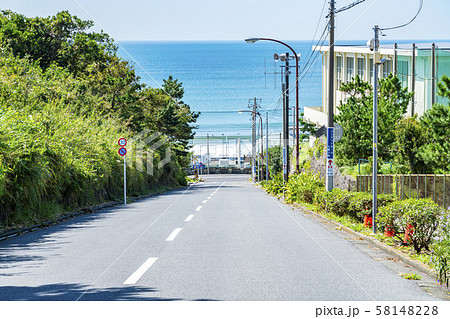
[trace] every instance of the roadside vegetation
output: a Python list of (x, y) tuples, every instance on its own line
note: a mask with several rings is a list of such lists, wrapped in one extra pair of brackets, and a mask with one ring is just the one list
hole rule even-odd
[[(132, 65), (116, 55), (118, 48), (106, 33), (89, 32), (93, 22), (81, 20), (65, 11), (48, 18), (31, 18), (9, 11), (1, 11), (0, 18), (0, 232), (7, 228), (24, 226), (55, 218), (63, 212), (94, 205), (101, 202), (119, 200), (123, 193), (123, 159), (117, 154), (119, 137), (130, 139), (145, 130), (147, 136), (157, 133), (166, 137), (161, 147), (154, 151), (153, 157), (155, 170), (152, 175), (139, 171), (134, 162), (129, 166), (127, 179), (128, 195), (135, 196), (170, 186), (186, 185), (186, 177), (182, 170), (188, 163), (188, 140), (192, 138), (198, 114), (191, 111), (189, 106), (182, 102), (184, 91), (181, 83), (171, 77), (164, 81), (163, 88), (152, 88), (141, 83)], [(163, 167), (157, 167), (158, 159), (165, 157), (167, 148), (171, 148), (171, 161)]]
[[(449, 287), (450, 279), (450, 208), (440, 207), (430, 199), (420, 199), (410, 198), (402, 200), (393, 195), (377, 195), (378, 207), (377, 218), (378, 234), (373, 235), (371, 230), (372, 198), (371, 193), (350, 191), (336, 188), (329, 192), (325, 191), (324, 176), (310, 169), (311, 157), (319, 158), (324, 151), (324, 144), (316, 143), (311, 149), (303, 143), (300, 157), (301, 173), (290, 175), (288, 183), (284, 183), (282, 174), (274, 172), (271, 180), (261, 183), (267, 192), (278, 197), (283, 197), (287, 203), (296, 203), (368, 236), (372, 236), (389, 245), (428, 265), (435, 270), (438, 282)], [(417, 173), (450, 174), (450, 105), (434, 104), (423, 116), (403, 117), (411, 96), (394, 75), (380, 81), (379, 99), (380, 103), (379, 124), (379, 174), (402, 174)], [(371, 174), (372, 148), (372, 87), (367, 83), (363, 82), (357, 77), (354, 81), (342, 86), (341, 90), (349, 94), (348, 99), (339, 106), (340, 113), (335, 119), (345, 130), (341, 141), (335, 144), (337, 162), (343, 166), (341, 172), (348, 175)], [(450, 98), (450, 78), (444, 76), (438, 86), (438, 94), (444, 97)], [(406, 279), (421, 279), (415, 274), (404, 274)], [(358, 172), (358, 159), (365, 159), (368, 163), (361, 165)]]

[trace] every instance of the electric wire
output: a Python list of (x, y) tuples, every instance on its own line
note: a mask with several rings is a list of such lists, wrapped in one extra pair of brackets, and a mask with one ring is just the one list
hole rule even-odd
[(383, 31), (392, 30), (404, 27), (412, 23), (417, 17), (420, 13), (422, 9), (423, 5), (423, 0), (420, 0), (419, 8), (416, 14), (410, 21), (406, 23), (395, 27), (385, 28), (380, 28), (379, 30)]
[[(170, 95), (163, 87), (159, 82), (155, 80), (153, 76), (129, 53), (124, 47), (119, 44), (116, 40), (112, 39), (113, 42), (134, 62), (146, 75), (150, 77), (153, 82), (173, 101), (178, 105), (182, 104), (175, 98)], [(73, 0), (76, 5), (84, 12), (88, 15), (90, 19), (96, 23), (102, 30), (106, 30), (98, 21), (98, 20), (89, 13), (77, 0)]]

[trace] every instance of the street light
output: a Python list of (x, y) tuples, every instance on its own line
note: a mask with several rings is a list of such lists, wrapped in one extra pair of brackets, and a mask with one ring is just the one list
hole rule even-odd
[[(298, 174), (299, 170), (299, 85), (298, 80), (299, 82), (299, 76), (298, 72), (299, 68), (299, 57), (293, 48), (291, 47), (287, 44), (281, 41), (275, 39), (267, 38), (247, 38), (244, 42), (250, 43), (254, 43), (258, 41), (269, 41), (276, 42), (285, 46), (289, 48), (293, 53), (295, 57), (296, 63), (296, 119), (295, 123), (296, 127), (296, 171)], [(287, 90), (290, 88), (286, 88)]]
[[(241, 114), (245, 112), (246, 113), (251, 113), (259, 116), (260, 121), (261, 135), (261, 157), (263, 157), (263, 130), (262, 117), (260, 113), (248, 110), (239, 110), (238, 113)], [(261, 181), (263, 175), (262, 170), (263, 166), (261, 164)], [(254, 125), (254, 123), (251, 124)], [(254, 166), (254, 163), (253, 164)], [(259, 176), (259, 173), (258, 174)]]

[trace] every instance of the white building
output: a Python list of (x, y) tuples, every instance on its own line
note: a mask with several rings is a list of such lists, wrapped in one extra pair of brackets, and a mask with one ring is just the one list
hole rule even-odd
[[(387, 59), (380, 67), (379, 74), (380, 79), (386, 77), (391, 73), (396, 74), (401, 80), (404, 86), (411, 92), (415, 92), (413, 100), (408, 107), (407, 115), (417, 114), (421, 115), (435, 103), (448, 103), (442, 98), (437, 95), (437, 83), (443, 75), (450, 75), (450, 43), (421, 43), (419, 44), (405, 44), (381, 45), (379, 51), (380, 59)], [(373, 66), (374, 52), (370, 50), (368, 46), (364, 45), (343, 45), (335, 46), (334, 69), (335, 76), (334, 83), (334, 109), (335, 115), (339, 112), (337, 108), (346, 97), (345, 93), (339, 91), (341, 84), (349, 82), (357, 75), (366, 82), (373, 84)], [(327, 124), (328, 90), (329, 46), (323, 46), (315, 50), (320, 50), (322, 57), (322, 106), (316, 107), (305, 107), (304, 119), (319, 126)]]

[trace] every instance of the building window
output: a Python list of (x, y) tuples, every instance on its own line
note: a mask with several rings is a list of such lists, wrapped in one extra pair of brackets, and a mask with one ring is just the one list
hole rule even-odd
[(373, 85), (374, 69), (374, 63), (372, 58), (370, 58), (369, 61), (370, 67), (370, 71), (369, 84), (372, 85)]
[(363, 58), (358, 58), (357, 61), (357, 73), (360, 79), (364, 81), (365, 60), (364, 56)]
[(337, 85), (337, 89), (339, 89), (341, 85), (342, 79), (342, 58), (341, 56), (337, 56), (336, 59), (336, 73)]
[(409, 69), (409, 65), (408, 61), (398, 61), (397, 64), (397, 74), (402, 83), (402, 86), (403, 88), (408, 87)]
[(353, 77), (354, 77), (354, 58), (352, 57), (347, 57), (346, 60), (347, 64), (346, 75), (346, 82), (351, 82)]
[(389, 74), (393, 73), (392, 72), (392, 60), (386, 60), (383, 65), (383, 78), (387, 78)]

